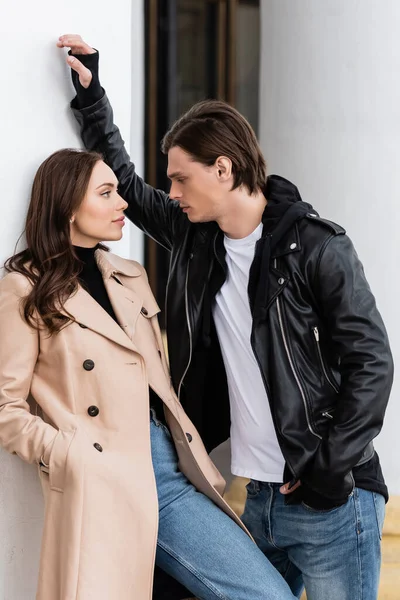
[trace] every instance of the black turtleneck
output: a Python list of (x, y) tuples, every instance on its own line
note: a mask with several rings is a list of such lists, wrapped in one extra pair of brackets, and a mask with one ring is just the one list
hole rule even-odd
[(117, 319), (107, 293), (102, 275), (97, 265), (95, 258), (95, 252), (99, 246), (88, 248), (74, 246), (74, 249), (79, 259), (83, 264), (83, 268), (81, 273), (79, 276), (79, 281), (84, 288), (102, 307), (118, 324)]

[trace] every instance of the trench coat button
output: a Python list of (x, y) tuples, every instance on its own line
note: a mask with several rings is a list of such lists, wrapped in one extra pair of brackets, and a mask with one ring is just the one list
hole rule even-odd
[(297, 247), (297, 243), (293, 243), (290, 245), (290, 249), (293, 250)]
[(102, 446), (98, 443), (94, 443), (93, 445), (95, 449), (99, 451), (100, 452), (104, 451), (103, 450)]
[(96, 417), (99, 413), (99, 409), (97, 406), (93, 405), (89, 407), (87, 413), (88, 411), (89, 416), (94, 417)]
[(81, 323), (78, 323), (81, 328), (86, 329), (87, 327), (87, 326)]
[(147, 316), (148, 314), (148, 312), (146, 308), (144, 307), (142, 307), (141, 312), (144, 316)]
[(94, 369), (95, 364), (93, 360), (89, 359), (88, 359), (83, 362), (83, 367), (86, 371), (90, 371)]
[(186, 437), (187, 437), (189, 444), (192, 440), (193, 439), (191, 434), (190, 433), (186, 433)]
[(285, 279), (281, 277), (281, 278), (278, 279), (278, 283), (279, 285), (283, 285), (285, 283)]

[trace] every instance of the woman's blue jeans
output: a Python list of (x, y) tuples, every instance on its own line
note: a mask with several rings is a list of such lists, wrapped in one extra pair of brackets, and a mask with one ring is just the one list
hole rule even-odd
[(202, 493), (197, 492), (178, 468), (178, 457), (168, 429), (158, 421), (153, 413), (151, 419), (151, 437), (152, 457), (157, 487), (159, 503), (159, 527), (156, 564), (176, 579), (201, 600), (295, 600), (288, 585), (264, 555), (238, 525)]

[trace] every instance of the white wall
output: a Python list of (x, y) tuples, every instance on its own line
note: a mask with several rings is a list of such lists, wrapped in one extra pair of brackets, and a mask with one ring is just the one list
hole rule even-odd
[[(312, 203), (322, 216), (338, 222), (345, 227), (355, 244), (388, 329), (396, 363), (400, 364), (400, 328), (398, 298), (400, 291), (399, 263), (400, 259), (400, 180), (398, 176), (400, 153), (400, 1), (391, 0), (262, 0), (262, 42), (260, 120), (261, 143), (269, 164), (269, 173), (276, 172), (294, 181), (298, 186), (304, 200)], [(394, 386), (383, 430), (376, 443), (390, 490), (393, 494), (400, 494), (399, 443), (398, 427), (400, 422), (399, 385), (399, 380)]]
[[(106, 0), (34, 0), (0, 3), (0, 54), (3, 60), (0, 102), (1, 139), (0, 150), (0, 263), (13, 252), (15, 242), (22, 230), (30, 188), (34, 174), (40, 163), (52, 152), (63, 147), (79, 147), (80, 141), (68, 104), (73, 95), (70, 77), (63, 58), (64, 52), (54, 47), (58, 36), (68, 32), (78, 32), (101, 51), (101, 77), (114, 106), (116, 119), (138, 163), (138, 170), (142, 171), (143, 75), (143, 7), (141, 1), (119, 0), (111, 4)], [(21, 460), (0, 450), (0, 600), (33, 600), (35, 593), (43, 509), (43, 504), (35, 467), (23, 464)], [(141, 241), (135, 229), (125, 227), (124, 240), (116, 248), (120, 254), (141, 259)]]

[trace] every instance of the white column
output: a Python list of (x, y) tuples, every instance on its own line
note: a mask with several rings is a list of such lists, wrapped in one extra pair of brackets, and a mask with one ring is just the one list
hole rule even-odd
[[(144, 125), (145, 121), (144, 102), (145, 92), (144, 88), (145, 76), (144, 32), (145, 34), (144, 21), (144, 0), (136, 0), (131, 3), (132, 19), (132, 33), (131, 46), (132, 58), (131, 81), (131, 121), (130, 138), (128, 138), (129, 130), (123, 133), (124, 139), (130, 139), (130, 149), (131, 157), (136, 167), (137, 172), (140, 176), (144, 177)], [(129, 257), (138, 261), (144, 265), (144, 234), (130, 222), (130, 240)], [(115, 58), (115, 53), (111, 51), (110, 56), (111, 59)]]
[[(143, 50), (142, 46), (143, 12), (142, 2), (120, 0), (111, 4), (106, 0), (35, 0), (0, 2), (0, 53), (3, 62), (0, 103), (1, 121), (0, 170), (0, 263), (12, 254), (16, 241), (22, 230), (33, 176), (40, 163), (52, 152), (63, 147), (77, 147), (81, 145), (78, 131), (68, 105), (74, 93), (63, 55), (55, 46), (58, 36), (65, 32), (81, 33), (90, 43), (101, 51), (101, 75), (113, 104), (117, 121), (127, 141), (131, 141), (135, 157), (140, 163), (142, 152), (141, 122), (142, 118), (143, 72)], [(0, 450), (0, 600), (32, 600), (35, 596), (43, 513), (43, 501), (35, 467), (25, 464), (17, 457)], [(133, 226), (118, 251), (127, 257), (131, 254), (135, 234)], [(136, 121), (132, 131), (140, 133), (130, 138), (131, 117), (134, 113)], [(135, 81), (135, 94), (131, 95), (133, 77)]]
[[(399, 274), (400, 250), (400, 180), (398, 174), (400, 162), (400, 2), (392, 0), (262, 0), (262, 41), (260, 119), (261, 143), (267, 159), (270, 173), (277, 173), (290, 179), (297, 184), (304, 200), (311, 203), (321, 215), (343, 225), (355, 243), (390, 336), (395, 362), (400, 363)], [(400, 494), (399, 439), (400, 405), (398, 401), (399, 383), (395, 382), (383, 430), (376, 444), (391, 493)]]

